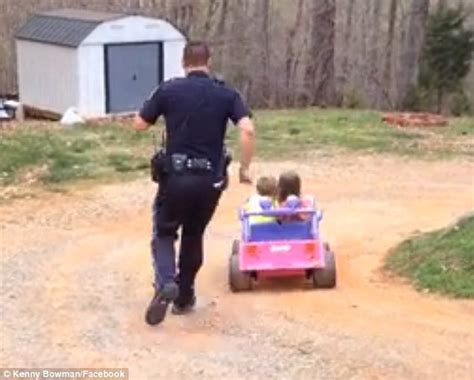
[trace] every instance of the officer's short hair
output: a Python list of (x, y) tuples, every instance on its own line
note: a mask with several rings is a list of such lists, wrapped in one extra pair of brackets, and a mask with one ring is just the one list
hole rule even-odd
[(184, 49), (183, 56), (184, 66), (203, 66), (207, 65), (210, 57), (210, 50), (206, 42), (200, 41), (189, 41), (186, 45)]
[(277, 179), (271, 176), (261, 176), (257, 181), (256, 187), (259, 195), (272, 197), (276, 196), (277, 190)]
[(288, 171), (281, 174), (279, 178), (278, 185), (278, 201), (283, 202), (287, 199), (289, 195), (295, 195), (299, 197), (301, 192), (301, 180), (299, 175), (294, 171)]

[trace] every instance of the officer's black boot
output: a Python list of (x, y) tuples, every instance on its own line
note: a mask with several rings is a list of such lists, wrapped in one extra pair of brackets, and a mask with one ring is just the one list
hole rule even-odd
[(160, 323), (164, 320), (169, 304), (175, 300), (176, 300), (179, 294), (179, 290), (177, 284), (173, 282), (165, 284), (162, 289), (154, 291), (156, 292), (150, 304), (147, 309), (145, 318), (147, 323), (151, 325), (156, 325)]
[(175, 301), (173, 302), (172, 313), (176, 315), (180, 315), (190, 313), (194, 307), (196, 302), (196, 298), (195, 294), (194, 285), (188, 287), (184, 287), (184, 284), (180, 283), (179, 276), (177, 276), (176, 281), (179, 286), (179, 295)]
[(176, 299), (173, 303), (172, 312), (173, 314), (178, 315), (186, 314), (192, 311), (195, 305), (196, 301), (196, 297), (193, 289), (192, 293), (186, 296), (181, 297), (181, 296)]

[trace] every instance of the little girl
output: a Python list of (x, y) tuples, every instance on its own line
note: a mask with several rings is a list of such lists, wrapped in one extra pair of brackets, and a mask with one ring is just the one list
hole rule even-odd
[[(294, 171), (288, 171), (281, 174), (279, 178), (277, 189), (277, 200), (280, 207), (286, 207), (288, 198), (292, 195), (298, 197), (299, 203), (298, 208), (309, 208), (313, 206), (313, 202), (312, 198), (307, 196), (301, 198), (301, 180), (298, 174)], [(310, 216), (307, 214), (297, 214), (292, 216), (281, 218), (281, 220), (290, 221), (300, 221), (309, 219)]]

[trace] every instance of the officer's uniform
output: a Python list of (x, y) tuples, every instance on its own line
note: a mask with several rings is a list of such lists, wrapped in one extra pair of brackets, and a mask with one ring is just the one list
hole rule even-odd
[[(164, 184), (161, 184), (153, 206), (153, 227), (152, 250), (155, 273), (155, 287), (159, 289), (171, 282), (178, 280), (180, 299), (194, 297), (194, 281), (203, 259), (203, 233), (213, 215), (221, 194), (219, 184), (222, 179), (221, 166), (224, 141), (227, 123), (230, 118), (235, 125), (241, 118), (251, 115), (249, 109), (236, 90), (212, 78), (204, 71), (192, 71), (184, 78), (173, 79), (162, 83), (159, 87), (145, 103), (139, 114), (147, 123), (154, 124), (160, 115), (164, 116), (166, 124), (166, 156), (185, 154), (188, 159), (183, 164), (183, 172), (177, 173), (172, 169)], [(181, 226), (182, 228), (181, 245), (179, 255), (179, 273), (176, 279), (174, 241)], [(195, 170), (193, 164), (197, 159), (201, 159), (199, 169)], [(203, 167), (202, 162), (208, 162)]]

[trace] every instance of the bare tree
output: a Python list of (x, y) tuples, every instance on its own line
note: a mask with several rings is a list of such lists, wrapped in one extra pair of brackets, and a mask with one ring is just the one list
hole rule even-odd
[(400, 70), (398, 78), (399, 82), (398, 99), (398, 106), (401, 107), (406, 100), (410, 92), (416, 87), (418, 78), (418, 71), (425, 34), (425, 26), (429, 11), (429, 0), (413, 0), (411, 7), (407, 34), (403, 42), (400, 60)]
[(447, 5), (448, 1), (446, 0), (438, 0), (438, 9), (442, 9), (446, 8), (448, 4)]
[(204, 27), (204, 35), (206, 39), (209, 38), (212, 27), (212, 24), (213, 18), (217, 11), (219, 7), (219, 3), (215, 0), (209, 0), (207, 4), (207, 9), (205, 22)]
[(384, 106), (392, 107), (393, 106), (390, 94), (392, 79), (393, 63), (392, 65), (393, 53), (393, 49), (395, 34), (395, 26), (397, 15), (397, 8), (398, 0), (391, 0), (390, 2), (389, 21), (387, 40), (385, 48), (385, 57), (383, 77), (383, 86), (385, 97), (385, 102)]
[(381, 100), (381, 83), (379, 75), (380, 74), (379, 65), (379, 45), (380, 33), (381, 11), (381, 0), (372, 0), (370, 3), (372, 9), (370, 15), (371, 20), (369, 49), (368, 72), (368, 98), (371, 100), (370, 103), (373, 107), (378, 107)]
[(220, 10), (219, 20), (217, 26), (216, 33), (214, 37), (214, 46), (218, 47), (217, 52), (214, 56), (214, 61), (216, 64), (216, 66), (222, 68), (225, 64), (224, 38), (226, 30), (226, 19), (228, 15), (228, 0), (222, 0)]
[[(91, 0), (0, 0), (0, 94), (17, 92), (15, 43), (13, 36), (33, 13), (60, 7), (83, 8), (105, 11), (134, 12), (155, 17), (166, 17), (187, 33), (190, 38), (204, 38), (211, 44), (213, 55), (213, 68), (227, 80), (239, 88), (253, 106), (303, 106), (309, 104), (340, 104), (336, 94), (350, 94), (357, 102), (375, 107), (392, 108), (400, 105), (417, 81), (419, 59), (423, 44), (424, 28), (429, 4), (434, 9), (465, 3), (466, 8), (474, 6), (474, 0), (331, 0)], [(474, 97), (474, 71), (468, 79), (469, 87)]]
[(348, 76), (350, 71), (350, 66), (349, 66), (351, 50), (349, 48), (351, 45), (351, 36), (353, 32), (353, 18), (354, 8), (356, 4), (357, 0), (348, 0), (344, 30), (344, 38), (343, 43), (345, 48), (344, 48), (342, 68), (342, 75), (344, 86), (345, 88), (349, 80)]
[(295, 95), (295, 71), (298, 64), (298, 58), (295, 54), (295, 50), (294, 45), (297, 32), (300, 28), (303, 14), (303, 10), (304, 0), (299, 0), (298, 2), (296, 15), (294, 23), (291, 27), (287, 35), (287, 45), (286, 58), (285, 73), (286, 83), (285, 81), (286, 89), (286, 104), (294, 104), (296, 99)]
[(270, 0), (260, 0), (255, 3), (255, 11), (253, 19), (257, 26), (255, 38), (257, 43), (256, 46), (259, 52), (259, 59), (261, 71), (261, 80), (258, 87), (259, 88), (253, 89), (260, 92), (259, 97), (264, 103), (264, 105), (269, 106), (269, 100), (270, 96), (269, 85), (270, 45), (269, 39), (270, 39), (269, 33), (270, 11)]
[(309, 43), (309, 50), (307, 56), (305, 75), (306, 90), (305, 96), (307, 104), (312, 105), (330, 105), (334, 104), (336, 99), (335, 86), (335, 73), (334, 58), (335, 36), (335, 21), (336, 9), (335, 0), (313, 0), (311, 6), (310, 13), (311, 23)]

